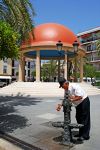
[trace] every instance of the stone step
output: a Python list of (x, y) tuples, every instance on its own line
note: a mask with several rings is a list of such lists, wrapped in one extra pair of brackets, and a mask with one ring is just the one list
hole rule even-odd
[[(13, 83), (5, 87), (1, 88), (0, 89), (0, 94), (3, 95), (3, 94), (8, 95), (13, 95), (11, 94), (16, 95), (21, 94), (27, 96), (25, 95), (36, 96), (49, 96), (47, 97), (58, 96), (56, 97), (61, 96), (61, 98), (64, 94), (64, 90), (61, 88), (59, 88), (59, 83), (55, 82), (57, 83), (51, 82), (17, 82)], [(78, 83), (87, 93), (89, 95), (95, 95), (100, 94), (100, 89), (98, 89), (95, 87), (91, 85), (84, 82), (80, 83)]]

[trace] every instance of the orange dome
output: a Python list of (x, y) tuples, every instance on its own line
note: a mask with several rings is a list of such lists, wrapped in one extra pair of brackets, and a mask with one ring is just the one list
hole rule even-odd
[(27, 42), (26, 41), (22, 43), (22, 48), (26, 46), (27, 44), (31, 46), (46, 45), (51, 44), (49, 43), (54, 43), (54, 44), (58, 42), (58, 41), (62, 41), (63, 43), (64, 45), (64, 43), (70, 45), (72, 45), (75, 40), (77, 40), (77, 38), (73, 32), (71, 30), (64, 26), (59, 24), (51, 23), (45, 23), (47, 24), (42, 24), (35, 27), (34, 32), (34, 34), (35, 38), (33, 39), (30, 33), (30, 36)]

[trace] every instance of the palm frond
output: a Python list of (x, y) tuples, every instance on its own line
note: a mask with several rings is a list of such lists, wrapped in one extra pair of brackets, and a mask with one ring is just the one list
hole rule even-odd
[(32, 17), (34, 17), (35, 13), (33, 8), (32, 5), (29, 0), (16, 0), (18, 1), (12, 0), (1, 0), (0, 3), (0, 20), (1, 20), (5, 21), (11, 25), (12, 28), (13, 26), (13, 29), (21, 34), (21, 40), (25, 39), (30, 31), (34, 28), (33, 23)]

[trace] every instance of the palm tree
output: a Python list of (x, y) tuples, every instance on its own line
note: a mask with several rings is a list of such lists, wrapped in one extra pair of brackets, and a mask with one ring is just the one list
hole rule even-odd
[(43, 64), (42, 69), (42, 74), (41, 74), (44, 79), (48, 79), (49, 81), (53, 81), (55, 76), (57, 76), (57, 60), (50, 60), (45, 64)]
[(33, 20), (31, 19), (35, 14), (34, 10), (31, 3), (30, 4), (30, 0), (0, 0), (0, 20), (4, 21), (10, 24), (11, 28), (12, 26), (14, 30), (21, 34), (21, 40), (25, 39), (26, 38), (28, 34), (27, 33), (32, 30), (33, 26)]
[(49, 77), (52, 81), (54, 78), (57, 74), (57, 68), (58, 64), (57, 66), (57, 60), (51, 60), (50, 59), (48, 68), (49, 72)]

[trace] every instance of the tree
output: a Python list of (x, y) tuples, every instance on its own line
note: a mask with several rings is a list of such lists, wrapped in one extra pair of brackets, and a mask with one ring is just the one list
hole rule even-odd
[(20, 42), (26, 38), (30, 30), (31, 31), (33, 27), (33, 20), (31, 19), (35, 14), (34, 10), (30, 2), (30, 0), (0, 0), (0, 20), (4, 21), (10, 24), (11, 28), (12, 26), (14, 30), (21, 34), (20, 38)]
[(98, 40), (96, 44), (98, 52), (98, 56), (100, 56), (100, 40)]
[(42, 67), (42, 71), (41, 75), (45, 81), (45, 79), (48, 79), (49, 81), (54, 80), (54, 78), (57, 74), (57, 65), (58, 67), (57, 62), (56, 60), (51, 60), (49, 61), (45, 64), (44, 63)]
[(2, 59), (6, 57), (7, 58), (18, 58), (19, 50), (19, 48), (17, 44), (18, 40), (20, 36), (17, 32), (13, 31), (13, 29), (14, 28), (10, 27), (10, 25), (4, 22), (0, 21), (0, 59)]
[(94, 76), (95, 78), (96, 69), (90, 64), (85, 64), (84, 67), (84, 76), (86, 77), (90, 77), (92, 79)]

